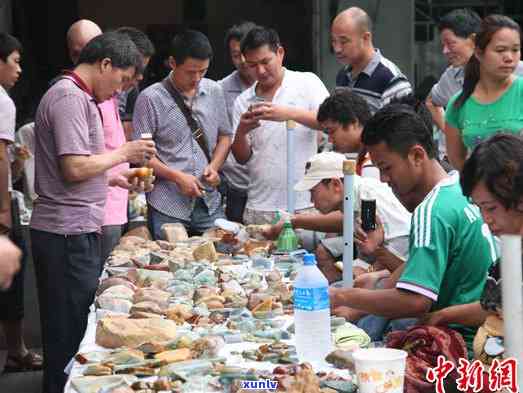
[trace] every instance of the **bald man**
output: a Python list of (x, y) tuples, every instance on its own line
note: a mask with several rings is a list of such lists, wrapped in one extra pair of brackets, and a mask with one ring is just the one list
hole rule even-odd
[(374, 47), (372, 37), (372, 21), (363, 9), (356, 7), (351, 7), (337, 15), (332, 24), (331, 31), (331, 42), (337, 60), (345, 66), (337, 74), (336, 85), (342, 87), (350, 87), (367, 101), (373, 113), (388, 103), (394, 98), (403, 96), (413, 92), (408, 80), (394, 63), (387, 59)]
[(103, 33), (99, 26), (95, 23), (91, 21), (86, 19), (82, 19), (72, 24), (69, 29), (66, 36), (69, 55), (73, 64), (77, 63), (82, 50), (89, 41), (93, 38)]

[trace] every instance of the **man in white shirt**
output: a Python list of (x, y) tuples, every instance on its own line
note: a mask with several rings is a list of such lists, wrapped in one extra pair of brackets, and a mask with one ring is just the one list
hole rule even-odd
[[(319, 126), (316, 118), (317, 108), (328, 95), (328, 91), (318, 77), (312, 73), (291, 71), (283, 67), (284, 51), (276, 31), (262, 27), (256, 27), (249, 31), (241, 43), (241, 49), (248, 67), (255, 71), (257, 82), (236, 99), (233, 112), (233, 127), (236, 131), (232, 151), (237, 161), (241, 164), (247, 165), (250, 176), (247, 204), (244, 215), (244, 224), (262, 224), (272, 222), (279, 209), (287, 209), (287, 159), (286, 148), (287, 134), (286, 121), (291, 120), (298, 123), (293, 131), (295, 139), (294, 178), (299, 181), (303, 176), (303, 169), (308, 158), (317, 152), (317, 130)], [(310, 192), (301, 192), (295, 194), (295, 209), (299, 211), (311, 208)]]

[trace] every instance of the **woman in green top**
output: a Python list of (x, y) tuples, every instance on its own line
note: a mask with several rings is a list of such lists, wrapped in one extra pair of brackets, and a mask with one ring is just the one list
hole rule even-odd
[(475, 53), (466, 65), (463, 89), (450, 100), (447, 108), (445, 130), (449, 160), (456, 169), (461, 170), (468, 153), (480, 142), (500, 130), (517, 133), (523, 128), (523, 79), (512, 75), (521, 58), (520, 47), (520, 29), (518, 24), (508, 17), (500, 15), (490, 15), (483, 19), (480, 31), (476, 37), (476, 46)]

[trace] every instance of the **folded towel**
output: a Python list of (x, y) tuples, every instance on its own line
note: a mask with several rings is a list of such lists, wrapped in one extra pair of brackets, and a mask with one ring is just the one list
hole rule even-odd
[(389, 334), (386, 340), (387, 347), (405, 350), (409, 353), (406, 363), (405, 384), (405, 392), (410, 393), (425, 393), (434, 392), (436, 386), (426, 380), (427, 370), (437, 366), (437, 359), (439, 355), (442, 355), (456, 366), (446, 379), (448, 381), (458, 379), (458, 374), (456, 368), (459, 363), (459, 358), (463, 358), (467, 359), (467, 350), (465, 342), (462, 336), (457, 332), (449, 328), (444, 327), (426, 326), (415, 326), (405, 331), (396, 331)]
[(350, 323), (345, 323), (345, 324), (337, 328), (334, 334), (334, 341), (336, 346), (340, 349), (350, 349), (357, 345), (360, 348), (365, 348), (370, 344), (371, 340), (367, 333), (362, 329)]

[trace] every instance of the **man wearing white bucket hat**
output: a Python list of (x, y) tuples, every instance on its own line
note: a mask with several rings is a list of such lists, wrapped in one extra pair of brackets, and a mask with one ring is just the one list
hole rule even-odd
[[(385, 240), (381, 252), (366, 256), (368, 260), (373, 260), (376, 254), (380, 255), (376, 262), (386, 269), (381, 277), (388, 276), (387, 271), (393, 272), (406, 258), (408, 246), (408, 235), (410, 228), (411, 215), (396, 198), (387, 184), (373, 178), (361, 177), (355, 174), (354, 189), (354, 211), (359, 214), (362, 199), (375, 199), (379, 222), (385, 233)], [(343, 154), (332, 152), (325, 152), (312, 156), (306, 165), (305, 176), (295, 187), (295, 191), (309, 191), (316, 210), (325, 215), (335, 211), (342, 211), (344, 198), (343, 171), (343, 163), (346, 159)], [(324, 220), (322, 216), (301, 214), (295, 217), (293, 221), (300, 226), (307, 221), (307, 229), (319, 231), (327, 230), (322, 225)], [(329, 281), (332, 282), (340, 279), (340, 272), (330, 260), (318, 259), (318, 265)], [(367, 247), (364, 240), (366, 236), (362, 231), (358, 231), (359, 235), (356, 242), (362, 254), (366, 254)], [(336, 228), (327, 229), (332, 231), (342, 232), (343, 223)], [(338, 255), (342, 255), (344, 250), (340, 249)]]
[[(365, 127), (362, 138), (376, 166), (380, 169), (381, 179), (389, 184), (396, 195), (408, 210), (414, 212), (410, 236), (409, 257), (394, 289), (370, 290), (355, 288), (334, 289), (331, 293), (331, 305), (334, 309), (341, 306), (348, 306), (389, 318), (420, 317), (429, 312), (453, 305), (470, 303), (479, 300), (486, 280), (488, 269), (497, 257), (493, 238), (483, 221), (480, 212), (463, 196), (457, 173), (447, 174), (436, 159), (436, 148), (431, 130), (417, 113), (406, 105), (392, 104), (377, 112)], [(470, 352), (475, 329), (455, 324), (454, 329), (463, 335)], [(380, 244), (379, 231), (374, 231), (373, 243)]]

